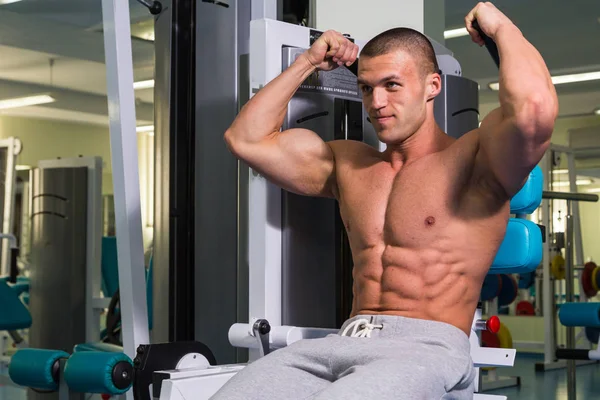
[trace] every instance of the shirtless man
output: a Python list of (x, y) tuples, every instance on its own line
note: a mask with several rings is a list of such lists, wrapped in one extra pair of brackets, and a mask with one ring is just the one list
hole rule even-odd
[(354, 261), (354, 301), (352, 314), (337, 335), (297, 342), (249, 364), (216, 394), (213, 399), (338, 399), (361, 398), (392, 399), (472, 399), (474, 374), (468, 337), (484, 279), (506, 232), (511, 197), (517, 193), (548, 147), (558, 109), (556, 94), (543, 58), (507, 17), (490, 3), (478, 3), (464, 20), (473, 41), (483, 46), (483, 40), (471, 25), (476, 18), (483, 31), (496, 42), (501, 57), (499, 107), (483, 119), (481, 126), (456, 140), (446, 135), (434, 120), (433, 100), (440, 91), (441, 82), (433, 49), (426, 37), (411, 29), (395, 29), (382, 33), (365, 45), (359, 57), (358, 80), (363, 102), (380, 140), (388, 146), (383, 153), (357, 141), (334, 141), (326, 143), (315, 133), (301, 128), (280, 132), (287, 105), (301, 83), (317, 70), (328, 70), (355, 62), (359, 48), (336, 31), (327, 31), (281, 75), (269, 83), (246, 104), (224, 137), (232, 153), (275, 184), (300, 195), (333, 197), (338, 201), (348, 233)]

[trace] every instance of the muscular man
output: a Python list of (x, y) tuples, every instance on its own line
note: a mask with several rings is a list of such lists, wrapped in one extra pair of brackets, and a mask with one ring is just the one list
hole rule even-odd
[(334, 197), (338, 202), (348, 233), (354, 261), (354, 301), (352, 314), (337, 335), (297, 342), (249, 364), (215, 395), (214, 399), (337, 399), (362, 398), (393, 399), (472, 399), (474, 374), (468, 338), (482, 283), (504, 237), (510, 210), (510, 199), (519, 190), (548, 147), (557, 113), (557, 96), (541, 55), (506, 16), (489, 3), (479, 3), (464, 19), (473, 41), (483, 46), (483, 40), (471, 25), (476, 18), (482, 30), (496, 42), (501, 57), (499, 107), (484, 118), (480, 127), (455, 140), (444, 133), (434, 120), (433, 101), (442, 86), (433, 48), (424, 35), (406, 28), (388, 30), (370, 40), (359, 54), (358, 80), (363, 102), (380, 140), (388, 146), (382, 153), (358, 141), (324, 141), (312, 131), (298, 128), (280, 132), (287, 105), (301, 83), (317, 70), (328, 70), (355, 62), (359, 48), (335, 31), (325, 32), (307, 51), (247, 103), (224, 136), (231, 151), (274, 183), (300, 195)]

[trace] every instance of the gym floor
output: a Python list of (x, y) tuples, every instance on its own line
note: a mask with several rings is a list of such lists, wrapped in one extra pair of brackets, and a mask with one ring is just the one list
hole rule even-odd
[[(518, 354), (514, 368), (503, 368), (499, 370), (500, 375), (521, 376), (521, 386), (490, 391), (486, 394), (499, 394), (507, 396), (509, 400), (521, 399), (567, 400), (566, 369), (561, 369), (537, 374), (534, 369), (535, 363), (543, 360), (542, 356)], [(587, 400), (598, 399), (600, 391), (600, 364), (591, 364), (577, 367), (577, 400)], [(11, 386), (6, 370), (0, 370), (0, 400), (26, 400), (25, 390)]]

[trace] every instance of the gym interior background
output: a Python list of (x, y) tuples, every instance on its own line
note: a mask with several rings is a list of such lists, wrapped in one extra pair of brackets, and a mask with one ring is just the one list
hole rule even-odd
[[(202, 15), (186, 15), (184, 7), (168, 0), (161, 3), (171, 10), (156, 17), (138, 1), (130, 0), (135, 104), (143, 244), (148, 268), (153, 254), (155, 267), (152, 338), (156, 341), (197, 339), (200, 331), (210, 336), (211, 323), (196, 317), (223, 300), (199, 293), (197, 287), (207, 287), (199, 273), (203, 255), (193, 252), (204, 233), (193, 225), (204, 222), (211, 210), (201, 202), (212, 183), (222, 193), (233, 193), (232, 208), (236, 203), (235, 193), (224, 182), (214, 182), (206, 171), (194, 175), (194, 169), (213, 161), (219, 167), (221, 160), (200, 159), (206, 139), (202, 135), (221, 135), (223, 131), (201, 132), (202, 119), (214, 111), (196, 91), (200, 70), (208, 67), (201, 54), (189, 50), (211, 47), (210, 32), (202, 31)], [(43, 160), (100, 157), (102, 164), (101, 184), (103, 237), (115, 236), (113, 185), (101, 1), (93, 0), (0, 0), (0, 139), (15, 137), (23, 144), (15, 160), (17, 201), (12, 229), (20, 244), (19, 267), (26, 272), (31, 262), (31, 215), (27, 215), (34, 171)], [(554, 78), (566, 75), (566, 83), (556, 82), (561, 107), (551, 142), (573, 153), (575, 170), (569, 168), (567, 155), (553, 157), (551, 190), (569, 191), (569, 173), (574, 174), (579, 193), (600, 193), (600, 3), (581, 0), (562, 2), (501, 0), (494, 3), (510, 17), (542, 54)], [(476, 2), (465, 0), (425, 0), (416, 8), (409, 0), (338, 1), (328, 0), (294, 1), (279, 1), (279, 20), (319, 29), (334, 28), (363, 38), (394, 25), (396, 15), (413, 13), (424, 21), (424, 32), (451, 51), (462, 67), (462, 75), (479, 83), (479, 119), (497, 106), (498, 69), (486, 51), (473, 43), (462, 31), (464, 17)], [(494, 303), (518, 353), (514, 368), (497, 369), (498, 375), (519, 376), (519, 384), (490, 391), (511, 398), (566, 399), (566, 369), (535, 368), (546, 362), (543, 348), (549, 334), (541, 308), (540, 283), (502, 293), (504, 304)], [(580, 240), (585, 262), (600, 262), (600, 202), (580, 202), (579, 206)], [(590, 363), (577, 368), (577, 394), (579, 399), (593, 399), (600, 390), (598, 363)], [(0, 399), (26, 399), (27, 391), (10, 382), (4, 364), (0, 372)], [(553, 201), (551, 220), (555, 239), (564, 231), (566, 201)], [(565, 280), (555, 279), (554, 305), (565, 302)], [(565, 329), (557, 322), (552, 333), (558, 345), (565, 342)], [(187, 36), (174, 33), (172, 21), (188, 27)], [(565, 251), (555, 240), (552, 259)], [(215, 34), (226, 35), (232, 28), (213, 27)], [(59, 309), (55, 319), (69, 319)], [(176, 49), (180, 63), (171, 64)], [(217, 239), (238, 241), (233, 227), (234, 237)], [(588, 301), (599, 301), (598, 296), (589, 296)], [(1, 347), (7, 357), (12, 349)], [(577, 283), (574, 297), (581, 294)], [(241, 357), (233, 349), (232, 357)], [(77, 285), (65, 278), (67, 285)]]

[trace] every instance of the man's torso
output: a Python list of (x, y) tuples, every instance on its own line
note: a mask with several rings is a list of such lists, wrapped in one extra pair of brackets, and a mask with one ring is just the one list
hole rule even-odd
[(354, 299), (352, 315), (381, 313), (434, 320), (449, 323), (458, 327), (468, 335), (474, 311), (479, 298), (481, 284), (503, 239), (509, 212), (509, 202), (489, 185), (489, 178), (477, 162), (478, 137), (476, 132), (470, 132), (442, 151), (428, 155), (403, 166), (397, 171), (375, 150), (360, 142), (345, 141), (332, 143), (336, 161), (337, 194), (342, 218), (346, 227), (353, 255)]

